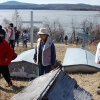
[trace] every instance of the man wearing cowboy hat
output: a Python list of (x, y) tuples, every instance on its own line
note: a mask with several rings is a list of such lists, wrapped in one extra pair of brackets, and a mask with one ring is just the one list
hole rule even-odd
[(55, 62), (56, 60), (56, 56), (55, 47), (53, 41), (50, 37), (48, 32), (46, 28), (40, 28), (39, 32), (38, 33), (40, 37), (37, 41), (36, 52), (35, 50), (34, 58), (34, 62), (37, 62), (39, 70), (39, 76), (45, 74), (43, 73), (48, 73), (49, 72), (53, 69), (54, 69)]

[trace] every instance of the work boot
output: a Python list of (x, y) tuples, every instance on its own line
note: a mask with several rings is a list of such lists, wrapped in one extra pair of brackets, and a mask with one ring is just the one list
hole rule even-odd
[(100, 86), (97, 87), (100, 88)]
[(10, 81), (6, 87), (10, 87), (13, 86), (12, 81)]
[(100, 90), (99, 91), (98, 89), (97, 94), (100, 95)]

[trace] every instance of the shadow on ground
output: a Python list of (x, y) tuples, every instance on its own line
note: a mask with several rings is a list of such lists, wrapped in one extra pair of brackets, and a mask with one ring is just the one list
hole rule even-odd
[(14, 93), (14, 94), (19, 92), (20, 91), (24, 88), (25, 88), (25, 86), (21, 86), (19, 87), (14, 85), (12, 86), (8, 88), (6, 88), (8, 87), (4, 88), (0, 86), (0, 90), (10, 93)]

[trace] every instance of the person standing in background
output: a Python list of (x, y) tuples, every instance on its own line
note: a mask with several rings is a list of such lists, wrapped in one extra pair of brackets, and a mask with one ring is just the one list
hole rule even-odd
[(100, 64), (100, 41), (97, 46), (97, 48), (95, 58), (95, 63)]
[(27, 31), (25, 29), (22, 34), (23, 47), (25, 46), (27, 49), (27, 41), (29, 37)]
[(1, 73), (8, 84), (8, 86), (12, 86), (12, 82), (10, 76), (9, 70), (8, 66), (11, 62), (13, 54), (13, 50), (12, 49), (6, 40), (4, 39), (3, 30), (0, 30), (0, 75)]
[(14, 27), (15, 36), (14, 47), (17, 41), (17, 46), (19, 46), (19, 41), (20, 31), (17, 30), (17, 27)]
[(76, 45), (78, 45), (79, 41), (79, 37), (77, 35), (76, 41)]
[(15, 35), (13, 24), (14, 23), (10, 23), (8, 28), (5, 27), (6, 31), (9, 35), (9, 44), (13, 49), (14, 51), (14, 47)]
[(3, 34), (2, 32), (3, 35), (4, 40), (6, 36), (6, 33), (4, 29), (2, 29), (2, 25), (0, 25), (0, 30), (2, 30)]
[(37, 45), (35, 51), (34, 58), (33, 58), (35, 63), (39, 64), (38, 65), (39, 71), (39, 76), (45, 74), (43, 73), (47, 73), (54, 69), (54, 67), (56, 60), (56, 54), (55, 47), (53, 41), (50, 37), (48, 32), (46, 28), (40, 28), (39, 32), (38, 33), (40, 37), (37, 41)]
[(66, 34), (65, 39), (65, 45), (67, 45), (68, 36)]

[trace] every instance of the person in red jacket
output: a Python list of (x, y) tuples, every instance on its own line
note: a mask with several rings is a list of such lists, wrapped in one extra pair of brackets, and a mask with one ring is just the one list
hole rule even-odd
[(8, 84), (8, 86), (12, 86), (12, 82), (10, 76), (9, 70), (8, 66), (11, 62), (13, 54), (13, 50), (8, 43), (4, 38), (1, 37), (3, 37), (2, 30), (0, 32), (0, 75), (1, 73)]

